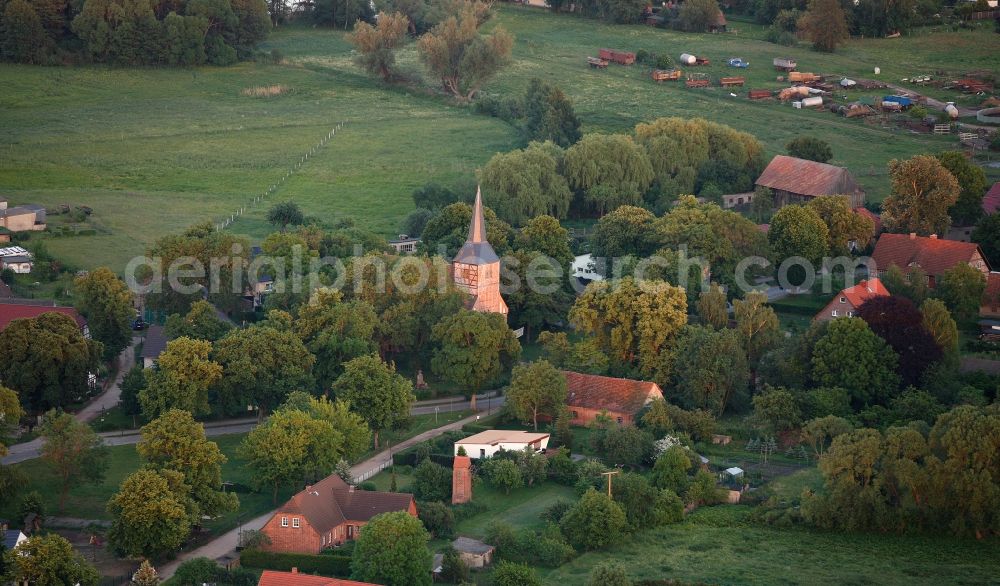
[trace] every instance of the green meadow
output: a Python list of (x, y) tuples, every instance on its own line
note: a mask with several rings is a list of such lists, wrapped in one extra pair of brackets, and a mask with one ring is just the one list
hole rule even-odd
[[(426, 79), (412, 44), (401, 51), (398, 60), (409, 78), (406, 84), (390, 87), (365, 76), (353, 64), (344, 31), (291, 27), (276, 30), (262, 49), (281, 53), (282, 63), (245, 63), (226, 68), (171, 69), (0, 65), (0, 194), (17, 203), (86, 205), (94, 209), (85, 227), (97, 234), (47, 237), (48, 249), (69, 266), (86, 269), (106, 264), (118, 270), (157, 238), (203, 220), (219, 221), (244, 206), (247, 212), (229, 229), (258, 240), (271, 229), (263, 219), (266, 206), (275, 201), (294, 199), (308, 214), (329, 222), (348, 217), (384, 235), (395, 235), (401, 220), (412, 209), (411, 190), (428, 182), (471, 185), (476, 172), (493, 154), (519, 146), (518, 130), (502, 121), (477, 114), (439, 94), (433, 80)], [(886, 81), (941, 71), (997, 70), (994, 34), (983, 31), (943, 32), (920, 31), (912, 37), (852, 41), (835, 54), (818, 54), (803, 46), (791, 48), (763, 42), (760, 26), (734, 21), (738, 34), (710, 35), (687, 34), (641, 26), (614, 26), (569, 15), (555, 15), (536, 9), (502, 5), (488, 27), (503, 26), (515, 34), (514, 62), (483, 89), (491, 95), (521, 94), (531, 77), (542, 77), (560, 86), (571, 97), (587, 131), (624, 133), (637, 123), (663, 116), (705, 117), (757, 135), (772, 155), (781, 152), (786, 141), (799, 134), (812, 134), (832, 143), (835, 163), (849, 167), (876, 201), (888, 194), (887, 160), (956, 147), (956, 138), (918, 134), (807, 110), (801, 111), (775, 101), (751, 102), (744, 97), (746, 88), (783, 88), (770, 64), (773, 56), (797, 57), (801, 70), (869, 78), (877, 65)], [(676, 83), (653, 84), (644, 66), (589, 70), (584, 59), (604, 46), (676, 56), (685, 51), (709, 57), (713, 65), (698, 69), (716, 79), (722, 75), (746, 74), (749, 83), (734, 97), (720, 87), (691, 91)], [(247, 207), (250, 201), (280, 179), (339, 122), (346, 125), (259, 207)], [(283, 85), (283, 93), (268, 98), (243, 95), (246, 88)], [(750, 69), (737, 71), (724, 65), (734, 55), (751, 61)], [(851, 99), (885, 92), (851, 92)], [(944, 99), (944, 89), (928, 91)]]

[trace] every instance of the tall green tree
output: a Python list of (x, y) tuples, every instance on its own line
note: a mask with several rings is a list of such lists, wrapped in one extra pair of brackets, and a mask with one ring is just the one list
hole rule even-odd
[(713, 283), (709, 289), (700, 293), (697, 304), (697, 309), (698, 315), (704, 324), (715, 329), (723, 329), (728, 325), (729, 319), (728, 315), (726, 294), (718, 284)]
[(398, 12), (392, 13), (381, 12), (377, 15), (375, 27), (361, 20), (357, 23), (352, 34), (348, 36), (348, 40), (353, 44), (358, 53), (355, 59), (357, 64), (371, 74), (380, 76), (384, 81), (391, 81), (396, 75), (396, 63), (395, 52), (405, 42), (409, 21), (406, 16)]
[(538, 78), (533, 78), (529, 83), (524, 100), (524, 115), (525, 132), (529, 140), (551, 141), (565, 149), (578, 141), (582, 135), (580, 131), (580, 121), (573, 109), (572, 103), (560, 89)]
[(100, 342), (85, 338), (75, 320), (61, 313), (49, 312), (32, 319), (15, 320), (0, 333), (0, 353), (4, 358), (0, 363), (0, 381), (17, 392), (23, 407), (30, 413), (40, 413), (52, 408), (64, 407), (85, 396), (89, 390), (88, 383), (88, 374), (97, 371), (102, 348)]
[(192, 520), (189, 505), (192, 488), (184, 483), (184, 474), (170, 470), (159, 471), (144, 469), (133, 473), (125, 478), (116, 494), (109, 500), (107, 509), (112, 516), (112, 524), (108, 534), (110, 542), (120, 555), (150, 557), (163, 555), (177, 550), (190, 533), (192, 526)]
[(543, 214), (530, 219), (525, 224), (516, 237), (515, 245), (519, 250), (535, 251), (543, 254), (557, 261), (564, 271), (568, 271), (574, 259), (574, 255), (569, 244), (569, 232), (559, 224), (559, 220), (552, 216)]
[(147, 387), (138, 393), (144, 416), (151, 420), (172, 409), (182, 409), (197, 415), (204, 415), (209, 413), (208, 393), (210, 388), (221, 379), (223, 367), (208, 358), (213, 348), (209, 342), (182, 337), (169, 342), (157, 361), (157, 368), (145, 371)]
[(677, 18), (679, 26), (684, 30), (690, 32), (707, 32), (710, 26), (715, 23), (721, 11), (716, 0), (689, 0), (682, 5)]
[(957, 325), (944, 303), (938, 299), (927, 299), (920, 306), (923, 326), (932, 336), (944, 355), (953, 359), (957, 358), (959, 350), (959, 334)]
[(443, 319), (433, 328), (432, 336), (438, 347), (435, 351), (431, 363), (434, 373), (460, 386), (470, 400), (470, 408), (476, 411), (476, 394), (482, 390), (486, 384), (496, 380), (505, 369), (511, 366), (520, 354), (521, 348), (502, 315), (462, 310)]
[(102, 267), (77, 278), (74, 283), (76, 306), (86, 318), (91, 336), (103, 344), (104, 360), (112, 360), (131, 342), (131, 320), (135, 314), (132, 294), (125, 282), (120, 279), (108, 267)]
[(371, 445), (371, 431), (363, 417), (350, 409), (350, 403), (342, 400), (331, 400), (326, 397), (314, 397), (303, 391), (296, 391), (291, 393), (280, 409), (295, 409), (308, 413), (312, 418), (328, 422), (343, 435), (343, 458), (348, 461), (354, 461), (365, 453)]
[(645, 257), (652, 253), (661, 245), (660, 236), (655, 226), (656, 216), (645, 208), (629, 205), (621, 205), (600, 218), (591, 237), (591, 249), (595, 256), (612, 258), (630, 255)]
[(552, 143), (531, 142), (526, 149), (495, 154), (479, 173), (479, 179), (493, 208), (501, 218), (513, 225), (523, 225), (531, 218), (546, 214), (559, 218), (566, 218), (572, 198), (572, 194), (566, 180), (558, 171), (563, 155), (562, 148)]
[(376, 356), (370, 355), (352, 359), (344, 365), (344, 372), (333, 385), (333, 391), (336, 397), (350, 403), (351, 409), (360, 415), (367, 423), (373, 433), (375, 448), (379, 446), (378, 438), (380, 432), (398, 425), (408, 420), (411, 406), (415, 400), (412, 384), (409, 380), (396, 373), (395, 366), (384, 362)]
[(790, 156), (802, 159), (823, 163), (827, 163), (833, 156), (831, 147), (826, 141), (810, 136), (799, 136), (786, 144), (785, 148)]
[(851, 252), (850, 246), (851, 242), (858, 248), (864, 248), (871, 239), (875, 233), (873, 220), (852, 210), (847, 196), (837, 195), (828, 195), (813, 198), (805, 205), (817, 213), (827, 227), (829, 239), (828, 249), (830, 254), (841, 255)]
[(567, 391), (565, 376), (544, 359), (514, 367), (510, 385), (506, 393), (506, 401), (521, 420), (531, 420), (536, 431), (538, 428), (538, 416), (542, 415), (554, 419), (565, 404)]
[(994, 266), (1000, 265), (1000, 214), (994, 213), (983, 217), (977, 222), (976, 226), (971, 235), (971, 240), (980, 245), (988, 261)]
[(5, 554), (7, 570), (5, 577), (14, 583), (40, 585), (77, 584), (81, 586), (97, 586), (100, 581), (100, 574), (82, 555), (75, 550), (70, 542), (58, 534), (50, 533), (33, 535), (15, 549)]
[(564, 172), (570, 187), (582, 193), (587, 204), (600, 216), (623, 205), (640, 205), (643, 201), (643, 196), (654, 179), (652, 166), (649, 157), (641, 146), (635, 143), (631, 137), (621, 134), (588, 134), (566, 151), (564, 162)]
[(913, 232), (923, 236), (946, 233), (951, 224), (949, 209), (957, 202), (960, 192), (960, 184), (936, 157), (926, 155), (918, 155), (904, 161), (892, 160), (889, 164), (892, 194), (883, 202), (882, 220), (887, 230), (902, 233)]
[(678, 338), (674, 367), (677, 392), (689, 406), (711, 410), (721, 417), (733, 397), (745, 392), (750, 376), (746, 356), (737, 331), (727, 329), (719, 331), (697, 326), (686, 326)]
[(392, 512), (377, 515), (366, 524), (356, 543), (351, 565), (353, 578), (367, 582), (375, 582), (389, 586), (426, 586), (432, 584), (429, 569), (432, 557), (427, 547), (429, 535), (419, 520), (404, 512)]
[(538, 577), (535, 569), (527, 564), (513, 562), (506, 560), (501, 560), (497, 565), (493, 573), (493, 581), (496, 586), (541, 586), (542, 583)]
[(958, 320), (972, 320), (978, 312), (986, 285), (986, 277), (982, 272), (965, 263), (959, 263), (944, 273), (938, 284), (936, 293)]
[(45, 57), (46, 49), (51, 42), (43, 26), (42, 20), (31, 4), (23, 0), (12, 0), (5, 4), (0, 21), (0, 54), (7, 60), (25, 63), (40, 63)]
[[(820, 215), (811, 207), (791, 205), (783, 207), (775, 213), (771, 220), (768, 236), (775, 263), (779, 264), (791, 257), (802, 257), (818, 271), (822, 259), (829, 249), (829, 230)], [(789, 274), (789, 280), (796, 284), (802, 283), (794, 275)], [(804, 279), (804, 274), (798, 277)]]
[(419, 39), (417, 45), (420, 57), (432, 76), (439, 79), (444, 90), (458, 99), (469, 100), (473, 98), (483, 83), (493, 77), (509, 62), (514, 38), (502, 28), (496, 28), (489, 36), (481, 36), (478, 29), (481, 23), (472, 6), (467, 6), (460, 14), (448, 17)]
[(570, 510), (565, 514), (560, 522), (560, 527), (567, 540), (576, 548), (582, 550), (590, 550), (601, 549), (622, 539), (627, 533), (628, 522), (623, 509), (605, 493), (590, 488)]
[(747, 291), (742, 300), (734, 300), (734, 316), (736, 323), (736, 330), (739, 334), (746, 354), (751, 374), (751, 384), (756, 385), (756, 372), (764, 355), (776, 347), (780, 341), (781, 334), (779, 321), (773, 309), (767, 305), (767, 294), (759, 291)]
[(214, 517), (226, 512), (235, 511), (239, 505), (236, 494), (223, 492), (222, 487), (221, 467), (227, 460), (216, 443), (206, 439), (203, 425), (195, 421), (190, 412), (178, 409), (172, 409), (164, 413), (141, 429), (142, 438), (135, 448), (153, 470), (169, 470), (183, 474), (185, 484), (191, 487), (191, 496), (197, 505), (199, 514)]
[(70, 414), (52, 411), (47, 414), (40, 430), (42, 441), (40, 453), (42, 460), (51, 466), (59, 482), (60, 493), (58, 509), (61, 513), (64, 509), (66, 496), (71, 486), (82, 484), (97, 484), (103, 481), (108, 465), (108, 453), (101, 438), (87, 425), (78, 421)]
[(797, 22), (797, 29), (811, 41), (814, 49), (818, 51), (831, 53), (850, 36), (845, 13), (840, 3), (836, 0), (810, 0), (807, 11)]
[(187, 337), (193, 339), (214, 342), (225, 336), (233, 327), (230, 323), (219, 318), (217, 311), (213, 305), (202, 299), (193, 303), (186, 315), (172, 314), (167, 318), (165, 328), (166, 333), (169, 338)]
[(299, 307), (297, 318), (294, 323), (294, 330), (306, 347), (316, 358), (314, 374), (323, 388), (330, 386), (343, 371), (343, 365), (352, 359), (376, 352), (375, 335), (379, 319), (373, 306), (362, 300), (343, 301), (340, 292), (320, 289), (314, 292), (308, 302)]
[(222, 397), (232, 409), (243, 410), (248, 404), (259, 407), (262, 416), (283, 402), (291, 391), (301, 389), (312, 389), (315, 383), (312, 372), (315, 358), (292, 331), (275, 327), (267, 322), (244, 329), (234, 330), (215, 344), (214, 358), (223, 368), (220, 389)]
[(20, 404), (17, 394), (12, 390), (4, 386), (0, 385), (0, 457), (7, 456), (7, 445), (10, 441), (13, 432), (19, 424), (20, 420), (25, 414)]
[(967, 158), (963, 153), (956, 151), (947, 151), (937, 155), (938, 160), (957, 180), (960, 190), (956, 203), (949, 210), (950, 217), (960, 225), (972, 225), (983, 215), (982, 204), (983, 197), (987, 190), (988, 184), (984, 169)]
[(844, 388), (849, 392), (857, 405), (870, 405), (886, 401), (896, 389), (899, 382), (895, 370), (899, 358), (886, 343), (873, 332), (864, 320), (844, 317), (832, 320), (823, 335), (816, 341), (811, 359), (811, 376), (815, 382), (824, 386)]

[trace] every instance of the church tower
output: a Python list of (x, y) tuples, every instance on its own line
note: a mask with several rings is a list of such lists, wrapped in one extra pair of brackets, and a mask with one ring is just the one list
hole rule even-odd
[(500, 260), (487, 240), (480, 190), (477, 190), (468, 238), (453, 260), (453, 276), (456, 287), (474, 297), (470, 307), (473, 311), (499, 313), (506, 317), (509, 310), (500, 293)]

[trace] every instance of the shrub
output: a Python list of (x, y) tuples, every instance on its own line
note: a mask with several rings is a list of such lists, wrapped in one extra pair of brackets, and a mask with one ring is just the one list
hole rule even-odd
[(378, 489), (377, 485), (372, 481), (366, 481), (357, 486), (360, 490), (376, 492)]
[(419, 499), (427, 501), (444, 501), (451, 498), (451, 488), (452, 474), (448, 469), (426, 458), (416, 468), (414, 472), (414, 493)]
[(453, 536), (454, 520), (454, 514), (452, 510), (442, 502), (427, 502), (420, 505), (418, 509), (418, 517), (423, 522), (425, 527), (432, 536), (438, 538), (449, 538)]
[(541, 514), (541, 518), (547, 521), (558, 523), (566, 513), (572, 506), (572, 503), (562, 500), (558, 500), (547, 507)]
[(243, 550), (240, 557), (240, 564), (245, 567), (283, 571), (289, 571), (293, 568), (297, 568), (299, 572), (320, 574), (341, 577), (349, 577), (351, 573), (351, 556), (337, 555), (318, 555), (266, 552), (254, 550)]

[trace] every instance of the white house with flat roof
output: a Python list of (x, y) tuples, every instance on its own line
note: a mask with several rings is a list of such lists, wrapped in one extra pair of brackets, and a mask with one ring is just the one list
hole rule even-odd
[(467, 456), (472, 459), (486, 458), (492, 456), (502, 449), (508, 451), (521, 451), (529, 446), (536, 451), (546, 450), (551, 435), (547, 433), (510, 430), (488, 430), (455, 442), (454, 453), (457, 457), (460, 448), (464, 448)]

